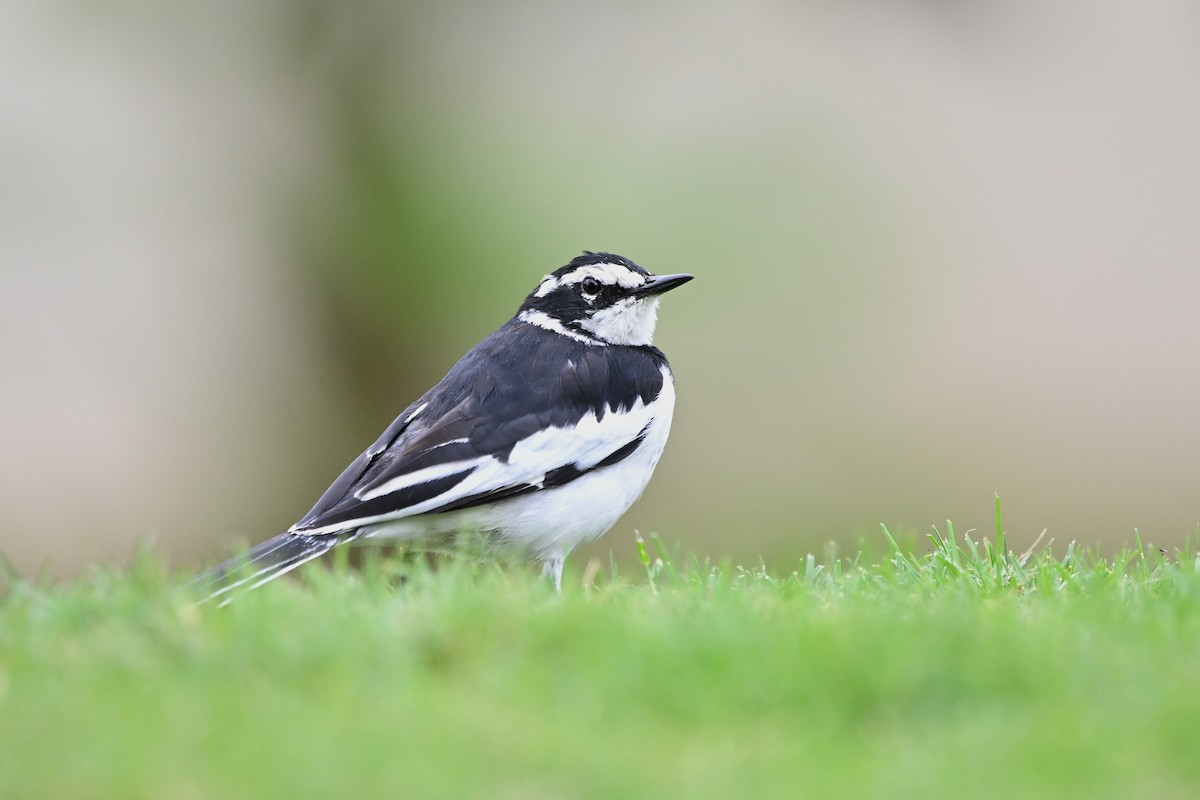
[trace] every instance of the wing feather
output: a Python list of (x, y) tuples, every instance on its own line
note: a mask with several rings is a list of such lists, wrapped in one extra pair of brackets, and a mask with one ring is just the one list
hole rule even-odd
[(661, 354), (649, 349), (643, 373), (655, 379), (640, 383), (615, 379), (623, 371), (612, 368), (604, 349), (581, 345), (570, 354), (559, 381), (532, 380), (534, 372), (544, 372), (549, 343), (561, 348), (560, 338), (551, 342), (539, 335), (525, 337), (529, 352), (521, 354), (499, 346), (504, 327), (465, 356), (438, 385), (398, 417), (379, 440), (349, 466), (313, 509), (290, 530), (322, 534), (391, 519), (456, 510), (566, 484), (591, 470), (615, 463), (635, 451), (653, 417), (652, 406), (662, 388)]

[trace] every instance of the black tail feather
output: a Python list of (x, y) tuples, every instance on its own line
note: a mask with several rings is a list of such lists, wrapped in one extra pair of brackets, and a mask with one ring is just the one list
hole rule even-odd
[(189, 584), (189, 589), (206, 593), (201, 602), (222, 598), (220, 606), (229, 603), (235, 592), (250, 591), (328, 552), (338, 545), (358, 537), (358, 531), (315, 535), (295, 533), (283, 533), (253, 547), (244, 553), (199, 574)]

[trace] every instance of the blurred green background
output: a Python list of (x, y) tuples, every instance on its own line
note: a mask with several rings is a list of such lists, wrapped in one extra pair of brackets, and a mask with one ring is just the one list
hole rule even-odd
[(950, 516), (960, 530), (988, 526), (994, 493), (1002, 495), (1014, 547), (1041, 533), (1112, 547), (1141, 534), (1164, 547), (1182, 542), (1199, 522), (1200, 274), (1200, 7), (1186, 0), (1006, 2), (987, 0), (809, 2), (487, 3), (447, 2), (69, 3), (7, 3), (0, 12), (0, 499), (0, 550), (21, 569), (70, 574), (94, 560), (122, 562), (147, 538), (179, 564), (197, 564), (286, 528), (379, 431), (476, 341), (508, 318), (538, 279), (584, 249), (617, 251), (655, 272), (694, 272), (698, 280), (664, 301), (657, 341), (675, 365), (680, 398), (671, 442), (646, 496), (591, 553), (630, 556), (635, 528), (704, 554), (785, 565), (832, 540), (848, 547), (878, 538), (878, 523), (922, 532)]

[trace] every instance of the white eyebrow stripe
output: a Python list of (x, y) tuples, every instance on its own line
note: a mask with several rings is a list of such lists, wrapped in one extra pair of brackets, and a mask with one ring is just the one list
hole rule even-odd
[(618, 285), (624, 288), (635, 288), (645, 284), (647, 277), (622, 265), (613, 263), (603, 263), (582, 266), (558, 278), (547, 276), (535, 292), (535, 297), (543, 297), (561, 286), (578, 284), (590, 276), (607, 285)]

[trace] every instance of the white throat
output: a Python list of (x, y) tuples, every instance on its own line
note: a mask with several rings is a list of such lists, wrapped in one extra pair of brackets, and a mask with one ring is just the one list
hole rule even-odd
[(658, 296), (649, 298), (631, 298), (622, 300), (607, 308), (597, 311), (590, 317), (580, 323), (581, 327), (599, 339), (611, 344), (635, 346), (651, 345), (657, 322)]

